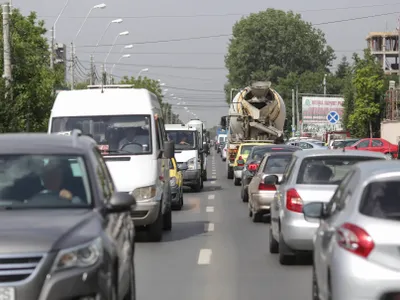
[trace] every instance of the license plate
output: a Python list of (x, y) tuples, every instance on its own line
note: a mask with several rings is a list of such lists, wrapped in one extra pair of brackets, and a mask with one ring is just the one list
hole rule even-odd
[(0, 300), (15, 300), (15, 289), (11, 287), (0, 287)]

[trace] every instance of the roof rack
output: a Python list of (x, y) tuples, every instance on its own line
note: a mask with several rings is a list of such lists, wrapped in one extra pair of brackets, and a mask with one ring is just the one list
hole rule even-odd
[(132, 84), (121, 84), (119, 85), (88, 85), (87, 88), (90, 89), (111, 89), (128, 88), (134, 88), (134, 85)]
[(78, 138), (82, 136), (82, 131), (78, 129), (73, 129), (71, 133), (71, 135), (73, 139), (73, 147), (76, 147), (77, 146)]

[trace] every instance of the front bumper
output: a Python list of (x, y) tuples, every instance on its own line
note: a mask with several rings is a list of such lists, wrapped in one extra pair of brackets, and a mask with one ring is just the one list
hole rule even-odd
[(142, 202), (138, 201), (134, 210), (132, 211), (131, 212), (131, 216), (135, 226), (143, 226), (153, 224), (156, 220), (160, 212), (160, 208), (161, 202), (157, 201), (153, 198), (148, 201), (144, 202)]
[(179, 201), (181, 189), (178, 185), (174, 185), (176, 186), (171, 186), (171, 202), (173, 205), (178, 204), (179, 204)]
[(187, 170), (183, 172), (183, 185), (188, 186), (192, 186), (198, 184), (199, 180), (200, 182), (201, 174), (201, 170), (197, 169), (198, 170)]
[[(53, 300), (76, 299), (87, 297), (93, 297), (94, 300), (96, 296), (106, 299), (108, 298), (110, 285), (107, 275), (103, 271), (104, 269), (102, 260), (92, 267), (86, 268), (75, 268), (68, 270), (59, 271), (48, 276), (53, 263), (56, 257), (56, 253), (50, 253), (45, 256), (30, 277), (22, 281), (6, 283), (4, 281), (0, 284), (0, 288), (11, 287), (15, 287), (15, 300)], [(13, 299), (5, 297), (1, 299)]]

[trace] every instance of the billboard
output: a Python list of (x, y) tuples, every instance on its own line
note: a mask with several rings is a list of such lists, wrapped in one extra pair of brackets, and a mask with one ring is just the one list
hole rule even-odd
[(302, 96), (302, 132), (308, 132), (316, 134), (322, 134), (327, 131), (338, 131), (342, 130), (342, 126), (343, 106), (344, 98), (340, 97), (309, 96)]

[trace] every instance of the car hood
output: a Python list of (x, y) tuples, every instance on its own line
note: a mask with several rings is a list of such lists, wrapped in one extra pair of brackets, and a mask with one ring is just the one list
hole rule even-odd
[(100, 231), (101, 222), (99, 222), (100, 215), (91, 209), (59, 209), (55, 210), (49, 209), (15, 209), (15, 210), (0, 211), (0, 240), (2, 241), (0, 245), (0, 254), (21, 253), (42, 253), (71, 247), (85, 243), (98, 236)]

